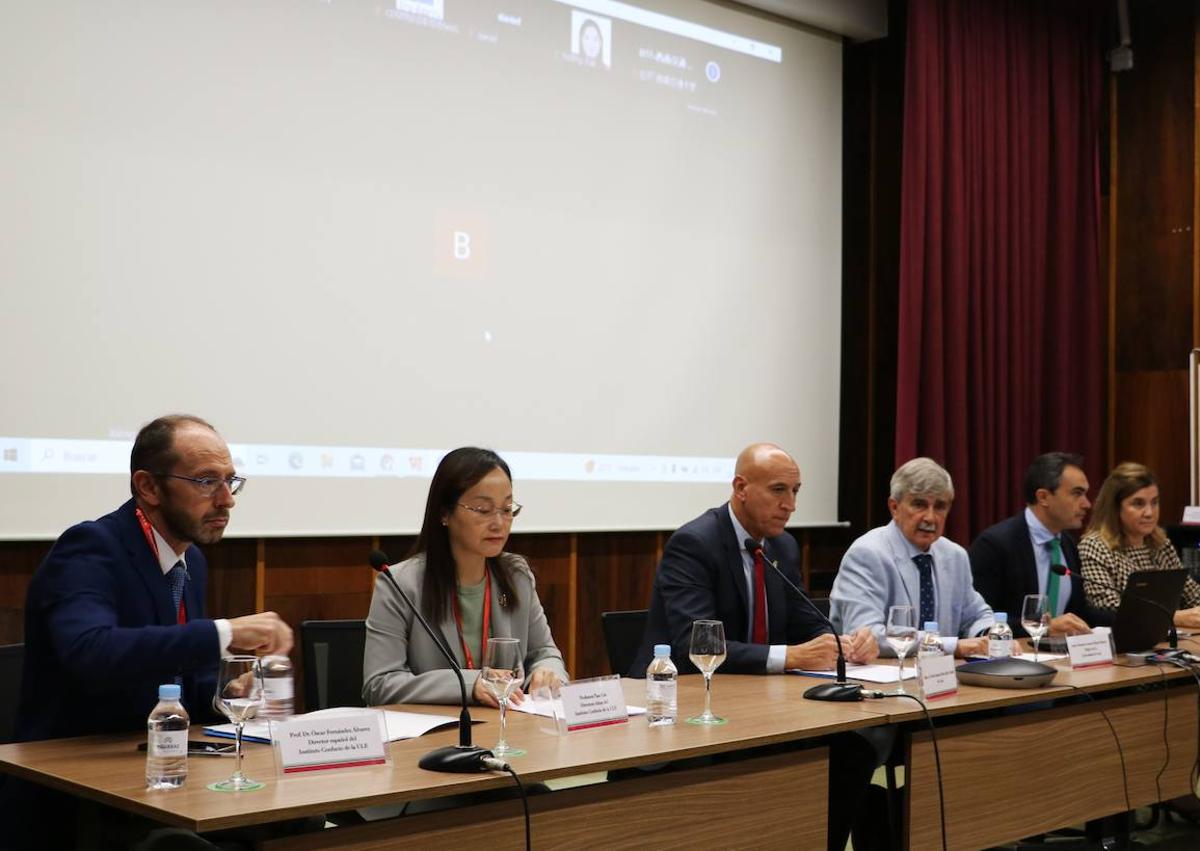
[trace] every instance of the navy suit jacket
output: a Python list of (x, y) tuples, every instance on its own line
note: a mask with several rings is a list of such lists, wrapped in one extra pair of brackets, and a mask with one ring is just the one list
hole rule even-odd
[[(1026, 637), (1027, 633), (1020, 624), (1024, 595), (1039, 593), (1036, 564), (1028, 525), (1022, 512), (988, 528), (975, 539), (969, 551), (974, 585), (994, 611), (1007, 611), (1010, 626), (1016, 637)], [(1063, 559), (1071, 574), (1071, 594), (1064, 612), (1074, 613), (1091, 626), (1111, 625), (1114, 615), (1092, 609), (1087, 605), (1077, 545), (1067, 534), (1060, 535)]]
[(207, 567), (202, 553), (192, 545), (185, 554), (189, 575), (184, 594), (188, 623), (178, 625), (168, 584), (135, 515), (132, 499), (110, 515), (72, 527), (59, 538), (35, 573), (28, 590), (25, 612), (25, 658), (15, 737), (21, 741), (144, 729), (146, 718), (157, 701), (157, 687), (183, 676), (183, 700), (194, 723), (209, 719), (220, 652), (215, 622), (204, 618)]
[[(750, 628), (748, 592), (741, 552), (744, 544), (738, 541), (726, 505), (711, 509), (677, 530), (667, 541), (655, 577), (643, 645), (628, 675), (632, 677), (644, 677), (656, 644), (664, 643), (672, 645), (672, 658), (681, 673), (693, 673), (697, 670), (688, 658), (692, 622), (701, 619), (723, 620), (728, 658), (718, 670), (723, 673), (765, 673), (769, 646), (745, 641)], [(790, 645), (804, 642), (831, 630), (768, 566), (765, 575), (768, 618), (768, 645)], [(798, 544), (789, 533), (765, 540), (765, 553), (796, 586), (801, 586)]]

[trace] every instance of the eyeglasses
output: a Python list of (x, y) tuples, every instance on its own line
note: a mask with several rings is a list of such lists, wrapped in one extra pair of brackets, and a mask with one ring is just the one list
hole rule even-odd
[(496, 515), (501, 521), (510, 521), (519, 515), (523, 507), (522, 505), (515, 502), (509, 505), (495, 508), (479, 506), (472, 506), (461, 503), (457, 504), (461, 507), (472, 513), (481, 521), (487, 520)]
[(155, 476), (184, 480), (192, 483), (202, 496), (209, 497), (217, 493), (222, 484), (229, 489), (230, 495), (237, 495), (242, 489), (247, 481), (244, 477), (230, 476), (224, 478), (212, 477), (193, 477), (167, 473), (156, 473)]

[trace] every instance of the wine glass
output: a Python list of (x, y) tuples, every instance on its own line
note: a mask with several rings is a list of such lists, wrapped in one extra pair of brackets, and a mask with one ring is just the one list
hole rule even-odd
[(1024, 597), (1022, 609), (1021, 622), (1033, 642), (1035, 653), (1035, 662), (1038, 661), (1039, 643), (1042, 637), (1049, 631), (1050, 617), (1046, 595), (1040, 594), (1029, 594)]
[(887, 619), (885, 636), (888, 643), (899, 658), (898, 687), (893, 693), (898, 694), (905, 694), (903, 681), (904, 663), (906, 657), (912, 650), (916, 642), (917, 630), (915, 622), (915, 614), (911, 605), (895, 605), (889, 607)]
[(263, 788), (264, 784), (247, 778), (242, 771), (243, 743), (243, 727), (247, 721), (259, 715), (264, 707), (262, 671), (259, 658), (252, 656), (233, 656), (221, 659), (217, 690), (213, 700), (214, 708), (229, 719), (235, 727), (236, 768), (232, 776), (226, 780), (211, 784), (207, 788), (217, 791), (251, 791)]
[(713, 672), (726, 660), (726, 648), (723, 622), (718, 620), (698, 620), (693, 623), (689, 655), (689, 659), (703, 674), (705, 681), (705, 707), (703, 713), (699, 716), (688, 719), (689, 724), (717, 725), (726, 723), (726, 719), (714, 715), (711, 710), (711, 684)]
[(519, 640), (515, 638), (488, 638), (481, 675), (485, 687), (498, 701), (500, 713), (500, 725), (499, 742), (491, 749), (496, 757), (508, 757), (524, 755), (527, 751), (509, 746), (506, 740), (506, 711), (509, 697), (514, 689), (520, 686), (524, 679), (523, 657)]

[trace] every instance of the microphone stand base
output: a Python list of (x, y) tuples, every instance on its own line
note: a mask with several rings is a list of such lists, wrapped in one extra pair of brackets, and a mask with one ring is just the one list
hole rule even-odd
[(835, 683), (827, 683), (811, 687), (804, 692), (804, 698), (812, 700), (850, 702), (864, 700), (862, 685), (835, 681)]
[(485, 757), (494, 757), (492, 751), (486, 748), (471, 746), (446, 746), (430, 752), (423, 756), (418, 763), (420, 768), (431, 771), (453, 773), (478, 773), (485, 770), (482, 761)]

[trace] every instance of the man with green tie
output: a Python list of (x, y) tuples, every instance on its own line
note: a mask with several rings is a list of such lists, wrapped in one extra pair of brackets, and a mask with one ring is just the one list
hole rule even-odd
[[(1090, 625), (1109, 625), (1112, 616), (1089, 609), (1085, 598), (1076, 543), (1065, 531), (1080, 529), (1090, 507), (1082, 456), (1063, 452), (1052, 452), (1036, 457), (1026, 472), (1023, 489), (1026, 506), (1022, 512), (986, 529), (974, 541), (969, 552), (974, 585), (994, 611), (1006, 611), (1015, 636), (1023, 637), (1026, 633), (1020, 625), (1023, 596), (1040, 592), (1046, 595), (1052, 617), (1049, 635), (1065, 636), (1090, 632)], [(1068, 574), (1061, 576), (1050, 568), (1055, 565), (1065, 565)]]

